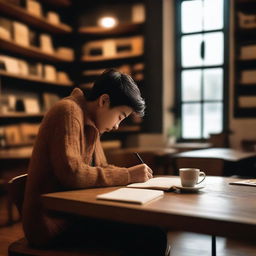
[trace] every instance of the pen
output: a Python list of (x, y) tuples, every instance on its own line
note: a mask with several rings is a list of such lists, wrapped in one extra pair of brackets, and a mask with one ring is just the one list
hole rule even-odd
[(140, 156), (137, 152), (134, 152), (134, 153), (142, 164), (144, 164), (144, 162)]

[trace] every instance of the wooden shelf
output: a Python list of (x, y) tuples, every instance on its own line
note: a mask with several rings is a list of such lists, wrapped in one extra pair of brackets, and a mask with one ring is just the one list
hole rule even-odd
[(29, 81), (42, 83), (57, 86), (72, 87), (74, 85), (73, 82), (59, 82), (49, 81), (45, 79), (39, 78), (35, 76), (27, 76), (18, 74), (14, 74), (1, 70), (0, 71), (0, 76), (3, 76), (11, 78), (19, 79)]
[(0, 0), (0, 12), (6, 14), (23, 22), (29, 25), (35, 26), (35, 27), (43, 29), (51, 33), (60, 33), (64, 34), (71, 33), (73, 29), (69, 26), (65, 24), (60, 24), (56, 25), (48, 22), (47, 19), (36, 16), (26, 11), (26, 9), (21, 8), (2, 0)]
[(128, 53), (124, 53), (113, 57), (94, 56), (82, 56), (81, 60), (84, 62), (90, 62), (107, 61), (118, 60), (123, 59), (127, 59), (138, 58), (144, 56), (141, 54), (134, 54)]
[(105, 28), (96, 26), (86, 27), (80, 27), (78, 31), (79, 33), (89, 35), (118, 35), (125, 34), (133, 32), (140, 31), (142, 28), (144, 24), (145, 23), (132, 23), (128, 24), (122, 24), (117, 26), (113, 28)]
[(41, 52), (43, 51), (39, 48), (30, 46), (30, 47), (23, 46), (16, 43), (10, 40), (0, 38), (0, 47), (5, 50), (11, 51), (28, 57), (35, 58), (48, 61), (57, 62), (71, 62), (74, 60), (61, 57), (56, 54), (52, 54)]
[(0, 115), (0, 119), (19, 118), (42, 118), (44, 115), (44, 113), (33, 113), (17, 112), (13, 112), (15, 113), (1, 114)]
[(71, 5), (71, 1), (69, 0), (42, 0), (42, 2), (46, 2), (45, 3), (60, 7), (67, 7)]

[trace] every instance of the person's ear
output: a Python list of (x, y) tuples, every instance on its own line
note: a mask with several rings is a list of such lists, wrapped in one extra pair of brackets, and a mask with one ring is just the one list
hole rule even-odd
[(102, 94), (99, 99), (99, 106), (101, 107), (105, 106), (109, 106), (110, 104), (110, 98), (108, 94)]

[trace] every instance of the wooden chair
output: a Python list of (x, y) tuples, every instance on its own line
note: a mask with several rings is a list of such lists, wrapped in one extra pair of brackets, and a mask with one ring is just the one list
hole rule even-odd
[[(70, 256), (68, 255), (77, 256), (120, 256), (122, 252), (118, 251), (105, 250), (98, 248), (93, 249), (81, 248), (77, 248), (67, 247), (63, 248), (43, 249), (35, 249), (30, 247), (26, 238), (22, 238), (9, 245), (8, 252), (8, 256), (22, 256), (26, 255), (33, 256)], [(25, 187), (27, 178), (27, 174), (23, 174), (16, 177), (12, 179), (8, 182), (8, 191), (9, 195), (13, 202), (16, 206), (21, 216), (22, 213), (22, 208), (24, 197)]]

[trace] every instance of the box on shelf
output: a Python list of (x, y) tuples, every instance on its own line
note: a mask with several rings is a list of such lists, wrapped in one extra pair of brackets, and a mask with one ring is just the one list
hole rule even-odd
[(40, 34), (39, 39), (40, 43), (40, 47), (43, 52), (47, 53), (52, 54), (54, 53), (54, 49), (51, 36), (48, 34)]
[(140, 3), (138, 3), (133, 5), (132, 6), (132, 22), (137, 23), (146, 21), (145, 20), (145, 8), (144, 4)]
[(48, 111), (54, 104), (60, 100), (60, 98), (57, 94), (49, 93), (43, 93), (43, 97), (44, 111)]
[(135, 56), (143, 54), (143, 48), (144, 38), (141, 36), (133, 36), (135, 37), (130, 37), (118, 39), (108, 39), (96, 41), (92, 41), (87, 43), (83, 45), (83, 51), (84, 59), (89, 61), (90, 60), (100, 60), (100, 58), (107, 58), (124, 57)]
[(20, 72), (20, 68), (18, 59), (16, 59), (16, 58), (4, 55), (0, 55), (0, 61), (2, 61), (4, 63), (5, 71), (16, 74), (19, 74)]
[(65, 57), (67, 59), (73, 60), (74, 58), (74, 50), (70, 48), (66, 47), (58, 47), (56, 50), (56, 54), (61, 57)]
[(27, 62), (23, 60), (18, 60), (19, 69), (19, 73), (22, 75), (26, 76), (29, 75), (29, 71)]
[(56, 68), (52, 65), (46, 64), (48, 65), (44, 65), (43, 72), (44, 79), (51, 81), (56, 81), (57, 79), (57, 73)]
[(5, 142), (7, 146), (14, 146), (21, 145), (22, 143), (22, 139), (19, 127), (19, 125), (8, 125), (3, 127), (4, 131)]
[(29, 13), (36, 16), (41, 17), (42, 17), (42, 7), (40, 2), (33, 0), (26, 0), (26, 8)]
[(239, 27), (245, 29), (256, 28), (256, 14), (247, 14), (240, 12), (238, 12), (239, 23)]
[(39, 130), (40, 124), (20, 123), (19, 126), (21, 137), (24, 144), (33, 144), (37, 135)]
[(37, 97), (25, 97), (23, 100), (24, 104), (24, 108), (26, 113), (35, 114), (36, 114), (40, 113), (40, 109), (39, 102)]
[(48, 11), (46, 15), (46, 20), (47, 18), (48, 22), (56, 25), (60, 24), (60, 18), (58, 13), (52, 11)]
[(29, 30), (28, 26), (22, 23), (14, 21), (13, 24), (13, 39), (17, 44), (28, 47), (30, 45), (29, 38)]
[(67, 82), (71, 82), (71, 81), (67, 73), (63, 71), (57, 71), (57, 81), (60, 82), (65, 82), (63, 83)]
[(241, 72), (241, 83), (246, 84), (256, 84), (256, 69), (254, 70), (245, 70)]
[(43, 65), (40, 63), (30, 63), (29, 61), (28, 66), (28, 73), (29, 75), (38, 77), (42, 77), (43, 71)]
[(12, 21), (3, 17), (0, 17), (0, 38), (5, 38), (3, 39), (11, 40), (12, 38)]
[(256, 59), (256, 45), (248, 45), (246, 46), (242, 46), (240, 50), (241, 50), (240, 56), (242, 60), (245, 60)]

